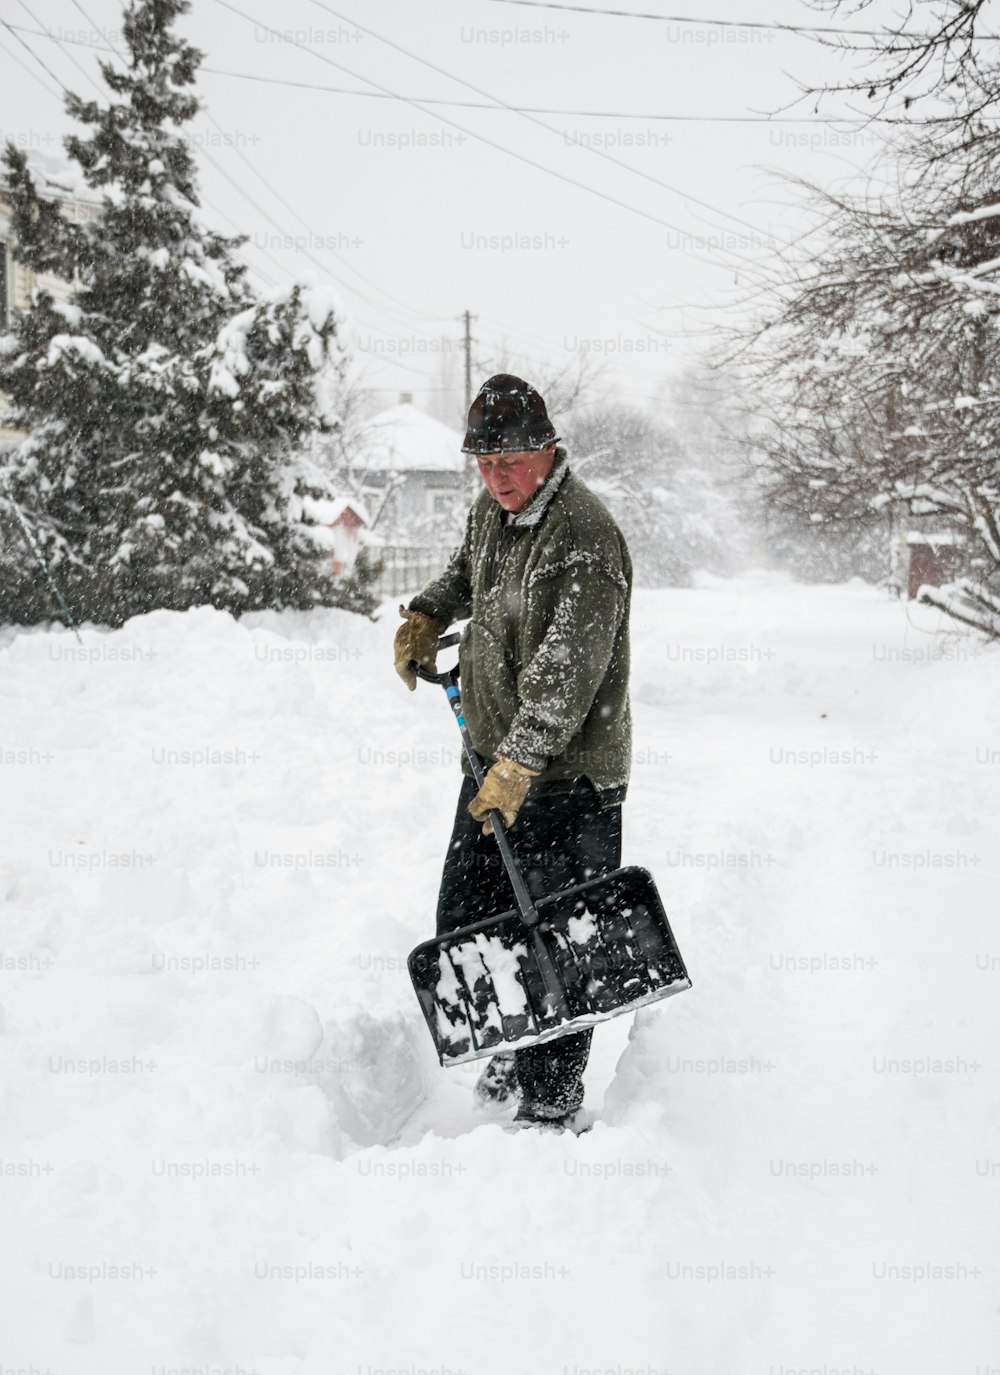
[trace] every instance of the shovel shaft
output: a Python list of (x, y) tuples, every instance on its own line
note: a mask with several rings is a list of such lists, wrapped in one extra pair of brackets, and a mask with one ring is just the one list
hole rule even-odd
[[(513, 852), (501, 811), (492, 808), (489, 814), (495, 838), (514, 891), (515, 898), (522, 921), (529, 927), (537, 926), (539, 918), (522, 873)], [(477, 788), (482, 788), (485, 778), (485, 774), (471, 740), (462, 712), (460, 689), (452, 678), (445, 686), (446, 694), (460, 732), (466, 753)]]
[[(530, 928), (536, 927), (539, 920), (538, 913), (510, 844), (502, 814), (498, 809), (491, 809), (489, 816), (502, 859), (513, 889), (519, 913), (524, 924)], [(458, 685), (459, 666), (443, 672), (432, 672), (413, 661), (412, 666), (418, 677), (443, 687), (460, 731), (463, 744), (477, 788), (482, 788), (485, 776), (462, 714), (461, 695)], [(455, 633), (439, 638), (437, 645), (438, 650), (457, 644), (461, 636)]]

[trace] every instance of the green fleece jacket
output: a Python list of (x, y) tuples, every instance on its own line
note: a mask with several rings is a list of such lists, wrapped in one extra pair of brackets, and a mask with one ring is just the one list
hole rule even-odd
[[(484, 487), (470, 509), (463, 543), (453, 552), (446, 570), (410, 602), (410, 607), (448, 623), (469, 618), (461, 638), (459, 661), (464, 714), (475, 749), (487, 761), (501, 755), (543, 772), (533, 791), (568, 790), (579, 777), (588, 777), (596, 789), (624, 797), (630, 772), (629, 631), (632, 566), (625, 540), (606, 507), (569, 468), (565, 449), (558, 447), (554, 466), (542, 487), (517, 515), (506, 514)], [(472, 773), (463, 756), (462, 771)]]

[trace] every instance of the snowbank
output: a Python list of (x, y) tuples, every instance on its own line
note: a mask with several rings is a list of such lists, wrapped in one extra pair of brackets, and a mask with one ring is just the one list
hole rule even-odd
[(470, 1107), (476, 1067), (439, 1071), (405, 975), (405, 953), (431, 931), (435, 893), (458, 786), (457, 734), (438, 692), (405, 693), (390, 667), (393, 613), (376, 625), (335, 612), (232, 618), (210, 610), (139, 617), (112, 634), (86, 627), (82, 647), (60, 627), (0, 631), (0, 952), (0, 1181), (5, 1365), (84, 1375), (217, 1367), (280, 1375), (362, 1371), (542, 1372), (863, 1370), (914, 1375), (969, 1370), (995, 1340), (998, 1008), (995, 903), (1000, 657), (966, 637), (934, 638), (936, 612), (890, 602), (862, 583), (815, 589), (761, 577), (635, 596), (633, 686), (636, 756), (625, 825), (625, 857), (654, 871), (696, 986), (666, 1005), (597, 1029), (587, 1086), (597, 1125), (581, 1139), (507, 1133)]

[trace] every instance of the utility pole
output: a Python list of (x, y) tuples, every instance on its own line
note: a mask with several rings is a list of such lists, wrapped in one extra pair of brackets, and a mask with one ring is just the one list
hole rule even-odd
[(465, 408), (467, 413), (472, 403), (472, 362), (471, 347), (472, 343), (471, 330), (471, 320), (474, 318), (467, 309), (463, 314), (465, 330), (464, 337), (465, 361)]
[[(474, 317), (467, 308), (461, 318), (464, 324), (465, 378), (465, 410), (466, 416), (472, 404), (472, 349), (471, 322)], [(467, 490), (471, 492), (475, 485), (475, 467), (473, 455), (466, 455), (466, 461), (465, 479)]]

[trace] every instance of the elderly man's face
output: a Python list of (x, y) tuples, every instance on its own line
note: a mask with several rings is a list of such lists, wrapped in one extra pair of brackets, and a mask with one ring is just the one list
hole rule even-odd
[(487, 455), (476, 458), (484, 482), (492, 497), (506, 511), (516, 513), (522, 509), (545, 481), (552, 467), (555, 456), (555, 444), (542, 450)]

